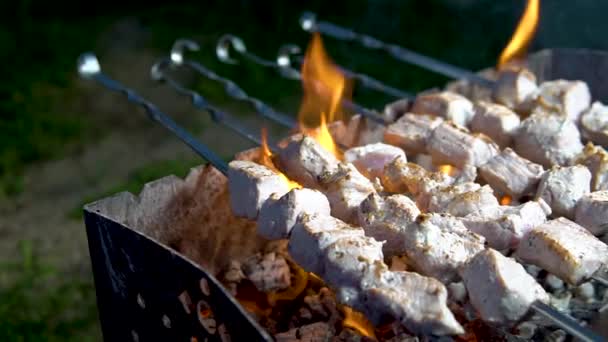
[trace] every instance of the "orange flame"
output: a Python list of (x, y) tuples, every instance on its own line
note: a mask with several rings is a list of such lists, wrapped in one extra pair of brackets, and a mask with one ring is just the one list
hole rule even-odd
[(501, 205), (510, 205), (512, 201), (512, 198), (508, 195), (503, 195), (505, 196), (501, 197), (500, 201), (499, 201)]
[(301, 131), (313, 138), (328, 151), (340, 158), (340, 153), (326, 125), (342, 118), (341, 104), (344, 98), (350, 98), (350, 85), (348, 81), (327, 55), (324, 49), (319, 33), (314, 33), (306, 53), (301, 72), (304, 95), (299, 114), (299, 123)]
[(360, 334), (366, 337), (376, 340), (376, 337), (374, 332), (374, 328), (370, 321), (360, 312), (356, 311), (351, 308), (347, 306), (343, 306), (342, 310), (344, 314), (344, 319), (342, 323), (344, 327), (350, 328), (356, 331)]
[(438, 171), (448, 176), (452, 176), (455, 174), (456, 170), (457, 169), (453, 166), (448, 164), (445, 164), (438, 166)]
[(522, 57), (534, 36), (538, 25), (540, 6), (540, 0), (528, 0), (528, 2), (524, 13), (510, 41), (500, 56), (498, 64), (498, 69), (501, 69), (511, 62)]
[(263, 126), (261, 134), (261, 154), (259, 163), (268, 167), (279, 174), (284, 181), (288, 184), (289, 190), (303, 187), (298, 183), (289, 179), (288, 177), (277, 169), (272, 160), (272, 153), (268, 147), (267, 138), (267, 131)]

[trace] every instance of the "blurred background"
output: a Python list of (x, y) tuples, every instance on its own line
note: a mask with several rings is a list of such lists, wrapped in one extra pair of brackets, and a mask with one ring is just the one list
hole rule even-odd
[[(289, 42), (305, 47), (310, 37), (298, 27), (298, 16), (305, 10), (315, 11), (319, 17), (472, 70), (493, 66), (511, 34), (525, 6), (525, 0), (413, 0), (255, 1), (126, 1), (26, 0), (1, 2), (0, 7), (0, 119), (0, 341), (100, 341), (101, 335), (97, 320), (95, 296), (82, 215), (83, 204), (123, 190), (138, 192), (143, 183), (172, 173), (181, 176), (202, 161), (162, 129), (151, 123), (139, 109), (95, 84), (78, 79), (74, 65), (79, 54), (90, 50), (97, 54), (105, 72), (142, 93), (229, 160), (236, 151), (249, 147), (248, 143), (213, 125), (205, 114), (192, 110), (187, 99), (175, 95), (171, 90), (150, 80), (149, 69), (158, 58), (165, 56), (176, 38), (188, 37), (200, 43), (203, 50), (189, 56), (239, 84), (249, 93), (288, 113), (296, 113), (301, 96), (300, 85), (254, 65), (226, 65), (215, 61), (214, 44), (224, 32), (242, 37), (250, 50), (261, 56), (273, 59), (279, 46)], [(608, 2), (553, 0), (542, 2), (539, 29), (531, 50), (556, 47), (608, 48), (606, 37)], [(446, 79), (411, 66), (397, 63), (385, 56), (327, 38), (323, 42), (336, 63), (373, 76), (403, 90), (416, 91), (445, 84)], [(184, 80), (218, 105), (259, 129), (259, 120), (250, 109), (227, 99), (218, 85), (191, 75), (184, 75)], [(388, 98), (355, 88), (354, 98), (367, 106), (382, 109)]]

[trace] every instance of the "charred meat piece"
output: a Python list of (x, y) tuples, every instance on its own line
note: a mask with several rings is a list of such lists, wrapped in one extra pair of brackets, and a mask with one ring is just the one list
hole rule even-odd
[(546, 169), (554, 165), (569, 165), (576, 158), (583, 148), (580, 138), (580, 134), (574, 122), (565, 117), (550, 113), (539, 112), (533, 114), (522, 122), (518, 130), (514, 139), (515, 151), (521, 156), (531, 161), (543, 165)]
[(608, 190), (608, 152), (603, 148), (599, 146), (595, 146), (591, 143), (588, 143), (585, 147), (582, 153), (575, 163), (584, 165), (588, 168), (592, 175), (591, 186), (591, 191)]
[(337, 158), (323, 148), (320, 144), (310, 137), (304, 136), (293, 136), (284, 147), (281, 148), (277, 156), (277, 166), (290, 177), (289, 178), (308, 188), (318, 188), (318, 183), (319, 179), (323, 174), (336, 172), (339, 162)]
[(547, 222), (530, 230), (521, 241), (515, 255), (526, 263), (533, 264), (544, 269), (565, 281), (571, 284), (575, 285), (587, 279), (603, 265), (608, 262), (608, 246), (594, 236), (587, 230), (581, 226), (565, 218), (559, 218)]
[(500, 195), (509, 195), (514, 199), (518, 199), (527, 194), (534, 193), (544, 171), (542, 166), (529, 161), (521, 157), (510, 148), (507, 148), (483, 165), (479, 167), (479, 172), (482, 178)]
[(590, 192), (591, 173), (585, 166), (579, 165), (568, 167), (561, 167), (557, 166), (546, 172), (543, 176), (539, 184), (536, 197), (543, 199), (551, 208), (554, 216), (563, 216), (567, 218), (573, 219), (577, 202), (586, 194)]
[(404, 250), (413, 267), (422, 274), (433, 277), (444, 283), (448, 283), (457, 278), (457, 270), (478, 252), (484, 249), (485, 239), (467, 229), (457, 218), (446, 215), (432, 213), (434, 214), (421, 214), (414, 224), (408, 226), (405, 236)]
[(230, 201), (232, 210), (235, 216), (255, 219), (258, 215), (260, 208), (273, 193), (281, 196), (289, 191), (288, 185), (282, 177), (274, 171), (267, 167), (253, 162), (236, 160), (229, 163), (228, 178), (228, 185), (230, 196)]
[(604, 146), (608, 146), (608, 107), (597, 101), (596, 100), (589, 109), (583, 112), (580, 123), (583, 137), (597, 144)]
[(377, 143), (351, 148), (344, 152), (344, 161), (348, 163), (352, 163), (363, 175), (370, 179), (381, 177), (385, 166), (397, 157), (406, 159), (404, 151), (397, 147), (382, 143)]
[(262, 206), (257, 221), (257, 231), (260, 236), (272, 240), (288, 238), (292, 228), (302, 214), (313, 215), (311, 214), (330, 215), (331, 208), (327, 197), (317, 190), (303, 188), (301, 189), (293, 189), (283, 196), (274, 193)]
[(365, 177), (351, 164), (339, 164), (338, 168), (335, 172), (324, 174), (319, 181), (321, 189), (331, 203), (331, 215), (348, 222), (355, 222), (358, 208), (362, 201), (370, 194), (375, 192), (375, 186)]
[(502, 148), (510, 146), (516, 130), (520, 124), (520, 119), (518, 115), (507, 107), (497, 104), (486, 102), (480, 102), (475, 105), (475, 115), (470, 123), (471, 131), (485, 134), (495, 142)]
[(538, 93), (538, 88), (535, 75), (526, 69), (506, 69), (508, 70), (501, 71), (493, 90), (493, 97), (496, 102), (519, 112), (526, 112), (531, 103), (536, 97)]
[(475, 256), (466, 264), (460, 274), (468, 291), (471, 302), (484, 321), (493, 323), (508, 324), (514, 323), (524, 316), (534, 301), (548, 302), (549, 296), (532, 276), (528, 274), (522, 265), (493, 249), (486, 249)]
[(555, 111), (574, 122), (577, 122), (582, 112), (590, 107), (591, 97), (589, 89), (586, 83), (581, 81), (554, 80), (542, 83), (539, 88), (539, 94), (537, 100), (538, 105), (543, 107), (551, 111)]
[(484, 237), (490, 247), (500, 250), (504, 250), (517, 247), (521, 239), (530, 230), (536, 226), (546, 222), (546, 217), (552, 212), (549, 207), (542, 199), (537, 201), (529, 201), (517, 206), (501, 206), (478, 213), (465, 216), (461, 220), (466, 227), (472, 231)]
[(461, 169), (468, 164), (478, 167), (484, 164), (491, 158), (498, 154), (498, 146), (488, 138), (483, 135), (473, 134), (463, 127), (446, 122), (441, 124), (434, 130), (429, 142), (428, 150), (433, 159), (433, 162), (437, 164), (449, 164)]
[(379, 241), (384, 241), (383, 250), (384, 255), (388, 258), (396, 255), (403, 254), (404, 233), (408, 225), (414, 222), (420, 212), (416, 205), (411, 199), (404, 195), (392, 195), (384, 198), (376, 194), (370, 194), (366, 200), (361, 203), (358, 213), (358, 221), (367, 235), (372, 237)]
[(473, 105), (467, 98), (458, 94), (451, 92), (445, 91), (443, 92), (422, 94), (417, 97), (412, 107), (411, 112), (415, 114), (428, 114), (441, 117), (447, 120), (450, 120), (459, 125), (464, 126), (468, 125), (474, 114)]
[(400, 147), (409, 153), (417, 154), (425, 152), (433, 131), (436, 127), (444, 121), (442, 118), (430, 115), (407, 113), (395, 122), (388, 126), (384, 134), (384, 142), (396, 146)]
[(397, 158), (386, 166), (382, 179), (382, 184), (385, 190), (392, 193), (409, 193), (416, 195), (424, 192), (427, 193), (432, 191), (436, 187), (449, 185), (453, 180), (448, 176), (442, 173), (436, 172), (430, 172), (418, 165), (413, 163), (407, 163), (405, 160)]
[(578, 202), (575, 212), (575, 222), (586, 228), (594, 235), (601, 235), (608, 232), (608, 191), (598, 191), (584, 195)]

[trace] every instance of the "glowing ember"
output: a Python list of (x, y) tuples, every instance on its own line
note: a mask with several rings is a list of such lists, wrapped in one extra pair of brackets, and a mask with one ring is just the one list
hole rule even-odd
[(500, 200), (500, 204), (503, 205), (510, 205), (512, 201), (512, 198), (508, 195), (504, 195)]
[(360, 334), (369, 338), (376, 339), (373, 326), (362, 313), (356, 311), (349, 307), (343, 305), (342, 310), (344, 314), (344, 319), (342, 323), (344, 327), (350, 328), (356, 331)]
[(325, 51), (319, 33), (314, 33), (310, 44), (307, 50), (302, 68), (303, 99), (299, 113), (299, 125), (302, 132), (318, 141), (326, 150), (340, 158), (340, 152), (327, 128), (327, 124), (342, 119), (341, 103), (345, 99), (350, 99), (350, 84), (344, 76), (327, 55)]
[(277, 169), (274, 164), (272, 160), (272, 154), (268, 146), (267, 139), (267, 132), (265, 128), (262, 128), (261, 141), (262, 141), (261, 148), (260, 164), (264, 165), (270, 168), (279, 174), (289, 186), (289, 189), (301, 188), (301, 185), (291, 180), (284, 174)]
[(540, 0), (528, 0), (528, 3), (524, 13), (511, 39), (511, 40), (503, 51), (499, 59), (498, 68), (501, 69), (506, 66), (511, 62), (522, 57), (535, 34), (538, 25), (539, 15)]
[(444, 174), (449, 176), (453, 176), (455, 174), (456, 170), (457, 169), (453, 166), (448, 164), (443, 164), (445, 165), (441, 165), (438, 167), (438, 171)]

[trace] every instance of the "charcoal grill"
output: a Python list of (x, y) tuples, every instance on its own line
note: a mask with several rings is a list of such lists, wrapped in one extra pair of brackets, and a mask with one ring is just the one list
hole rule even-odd
[[(100, 317), (104, 339), (110, 341), (132, 340), (137, 341), (162, 340), (189, 341), (272, 341), (271, 337), (245, 310), (214, 276), (226, 255), (252, 252), (265, 242), (255, 236), (255, 229), (251, 224), (230, 216), (224, 177), (215, 169), (209, 165), (194, 167), (184, 180), (171, 175), (147, 184), (138, 196), (124, 192), (87, 204), (84, 208), (84, 216), (94, 274)], [(594, 98), (607, 101), (608, 99), (608, 53), (585, 50), (558, 49), (541, 51), (528, 57), (528, 65), (540, 80), (562, 78), (584, 80), (590, 85)], [(594, 328), (600, 331), (605, 328), (607, 320), (599, 318)], [(237, 158), (250, 158), (256, 151), (252, 150), (239, 154)], [(229, 243), (237, 243), (238, 248), (225, 251)]]

